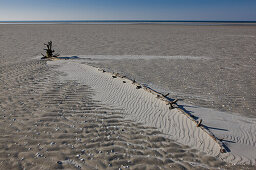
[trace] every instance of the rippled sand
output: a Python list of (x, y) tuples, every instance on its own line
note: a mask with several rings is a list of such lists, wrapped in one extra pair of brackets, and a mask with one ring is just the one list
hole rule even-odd
[(123, 118), (122, 112), (101, 105), (99, 102), (92, 100), (93, 91), (88, 86), (80, 84), (74, 81), (61, 82), (55, 80), (61, 74), (48, 67), (45, 62), (39, 61), (32, 61), (2, 66), (1, 71), (1, 101), (0, 142), (0, 169), (34, 169), (38, 168), (49, 169), (68, 168), (75, 169), (79, 168), (86, 169), (124, 168), (139, 169), (147, 168), (154, 169), (161, 168), (184, 169), (188, 168), (203, 169), (213, 167), (220, 167), (225, 165), (225, 163), (187, 146), (179, 144), (171, 140), (164, 137), (162, 133), (155, 128), (145, 126)]
[[(220, 103), (225, 106), (229, 99), (237, 107), (221, 107), (225, 110), (229, 110), (252, 116), (255, 105), (255, 53), (255, 30), (253, 26), (233, 27), (210, 26), (199, 27), (193, 26), (135, 25), (0, 25), (0, 65), (1, 91), (0, 101), (1, 131), (0, 168), (5, 169), (34, 168), (45, 167), (45, 169), (54, 168), (96, 168), (124, 168), (128, 166), (132, 169), (139, 168), (171, 168), (175, 169), (212, 168), (222, 167), (229, 168), (234, 168), (210, 156), (166, 138), (156, 129), (124, 119), (121, 111), (114, 110), (92, 99), (94, 92), (87, 86), (74, 81), (61, 82), (57, 81), (56, 77), (63, 74), (48, 66), (45, 62), (30, 60), (42, 52), (43, 44), (51, 39), (56, 45), (56, 50), (62, 54), (79, 55), (94, 54), (125, 55), (164, 55), (205, 56), (211, 58), (206, 60), (161, 60), (153, 61), (135, 60), (105, 62), (103, 66), (115, 70), (124, 71), (139, 80), (156, 84), (167, 90), (170, 88), (169, 83), (171, 78), (175, 77), (176, 83), (171, 86), (171, 90), (182, 96), (191, 97), (189, 101), (212, 107), (220, 108)], [(212, 77), (209, 82), (224, 82), (222, 86), (210, 86), (199, 83), (197, 73), (204, 81), (209, 73)], [(211, 106), (202, 96), (217, 97), (216, 105)], [(189, 92), (185, 91), (186, 81), (191, 82)], [(226, 65), (235, 67), (232, 72), (227, 70)], [(223, 88), (225, 92), (216, 92), (217, 87)], [(188, 78), (187, 74), (193, 74), (195, 78)], [(225, 91), (230, 86), (235, 90)], [(225, 69), (221, 71), (219, 64)], [(213, 94), (206, 93), (207, 89)], [(195, 100), (193, 96), (200, 96)], [(170, 78), (167, 73), (173, 74)], [(219, 102), (224, 98), (223, 103)], [(121, 67), (125, 65), (127, 69)], [(240, 89), (239, 94), (236, 89)], [(233, 80), (237, 80), (234, 84)]]
[(256, 26), (252, 25), (244, 26), (191, 26), (169, 25), (157, 25), (152, 25), (0, 25), (0, 32), (1, 60), (20, 60), (28, 59), (42, 52), (42, 43), (52, 40), (56, 48), (61, 54), (80, 55), (140, 55), (175, 56), (202, 56), (209, 57), (209, 60), (174, 60), (168, 61), (164, 60), (146, 61), (112, 61), (104, 65), (104, 67), (109, 67), (114, 70), (123, 71), (135, 78), (144, 82), (149, 82), (159, 86), (164, 90), (173, 91), (175, 95), (185, 99), (187, 101), (203, 106), (239, 113), (243, 115), (255, 117), (256, 103), (256, 47)]

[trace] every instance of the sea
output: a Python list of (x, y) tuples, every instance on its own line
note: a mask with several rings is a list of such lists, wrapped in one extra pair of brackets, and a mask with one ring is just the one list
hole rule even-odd
[(229, 25), (227, 26), (238, 25), (251, 25), (255, 26), (256, 25), (256, 21), (213, 21), (185, 20), (39, 20), (37, 21), (0, 21), (0, 24), (156, 24), (175, 25), (197, 25), (202, 26), (206, 25), (207, 26), (211, 25), (216, 26), (222, 26)]

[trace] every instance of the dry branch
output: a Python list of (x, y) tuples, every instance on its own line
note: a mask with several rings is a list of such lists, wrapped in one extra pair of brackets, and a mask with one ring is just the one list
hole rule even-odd
[(141, 85), (137, 85), (136, 88), (137, 89), (139, 89), (143, 87)]
[(58, 53), (54, 54), (54, 52), (56, 51), (52, 50), (52, 41), (49, 41), (48, 44), (43, 44), (48, 48), (43, 50), (47, 51), (46, 52), (46, 55), (45, 55), (41, 53), (43, 56), (41, 59), (47, 59), (56, 58), (60, 55)]
[(200, 120), (197, 124), (197, 127), (201, 126), (202, 120), (201, 118)]

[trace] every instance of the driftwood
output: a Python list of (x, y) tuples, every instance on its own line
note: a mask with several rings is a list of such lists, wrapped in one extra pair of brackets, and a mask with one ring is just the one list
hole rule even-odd
[(43, 50), (47, 51), (46, 52), (46, 55), (45, 55), (41, 53), (43, 56), (41, 59), (45, 59), (56, 58), (60, 55), (58, 53), (54, 54), (55, 51), (52, 49), (52, 41), (49, 41), (48, 44), (43, 44), (48, 48)]
[(197, 124), (197, 127), (201, 126), (202, 120), (201, 118), (200, 120)]
[[(177, 101), (180, 99), (176, 99), (172, 101), (167, 97), (169, 94), (170, 93), (166, 94), (165, 95), (147, 86), (145, 86), (141, 85), (134, 80), (134, 79), (132, 80), (128, 78), (125, 79), (132, 81), (132, 84), (136, 85), (136, 89), (140, 89), (138, 87), (142, 88), (143, 86), (143, 89), (155, 95), (157, 95), (157, 99), (158, 98), (166, 102), (167, 105), (170, 105), (169, 109), (173, 109), (175, 105), (178, 110), (187, 117), (193, 122), (194, 122), (197, 127), (200, 128), (210, 137), (218, 144), (220, 148), (220, 152), (223, 153), (227, 152), (227, 150), (225, 148), (225, 144), (219, 139), (210, 131), (202, 124), (202, 119), (199, 120), (199, 122), (195, 120), (195, 118), (191, 115), (187, 113), (182, 109), (178, 106)], [(125, 77), (117, 73), (117, 74), (114, 75), (117, 77), (123, 78)]]
[[(206, 133), (218, 144), (220, 148), (220, 152), (223, 153), (225, 153), (226, 152), (225, 145), (222, 141), (217, 138), (212, 132), (207, 129), (206, 128), (203, 124), (202, 126), (202, 122), (198, 121), (200, 122), (198, 122), (190, 115), (180, 108), (177, 108), (180, 112), (187, 116), (190, 120), (196, 124), (196, 126), (200, 128)], [(199, 127), (198, 125), (199, 123)]]
[[(174, 105), (174, 103), (177, 107), (177, 101), (180, 99), (176, 99), (173, 101), (169, 101), (169, 100), (164, 102), (166, 102), (166, 105), (170, 105), (169, 108), (170, 110), (175, 108)], [(165, 97), (167, 96), (163, 95), (164, 98), (167, 98)]]
[(136, 88), (137, 89), (141, 89), (143, 87), (141, 85), (137, 85)]
[(180, 99), (174, 99), (176, 100), (169, 102), (172, 104), (177, 104), (177, 101)]
[(168, 93), (162, 96), (166, 97), (170, 94)]
[(170, 103), (168, 104), (170, 105), (169, 108), (170, 110), (174, 109), (174, 106)]
[[(178, 99), (173, 100), (175, 101), (170, 101), (169, 98), (165, 97), (164, 96), (164, 95), (154, 90), (149, 87), (144, 87), (145, 89), (146, 90), (152, 93), (153, 94), (155, 94), (160, 96), (159, 98), (164, 101), (170, 104), (170, 107), (171, 109), (174, 108), (173, 105), (174, 104), (176, 105), (178, 110), (186, 116), (193, 122), (197, 125), (198, 125), (198, 123), (194, 118), (193, 116), (187, 113), (178, 106), (177, 103)], [(225, 144), (216, 137), (212, 132), (207, 129), (201, 124), (203, 122), (200, 122), (200, 126), (196, 126), (200, 128), (205, 132), (218, 144), (220, 148), (220, 152), (223, 153), (227, 152), (226, 151), (225, 146)]]

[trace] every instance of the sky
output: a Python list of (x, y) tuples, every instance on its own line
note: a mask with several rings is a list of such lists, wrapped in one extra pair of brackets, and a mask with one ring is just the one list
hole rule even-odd
[(0, 0), (0, 21), (44, 20), (203, 20), (236, 21), (256, 21), (256, 0)]

